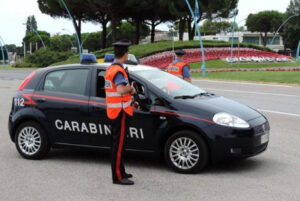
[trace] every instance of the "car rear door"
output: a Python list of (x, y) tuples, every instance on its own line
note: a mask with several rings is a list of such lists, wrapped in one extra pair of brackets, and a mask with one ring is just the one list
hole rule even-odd
[(91, 75), (90, 68), (86, 67), (73, 67), (71, 68), (63, 68), (50, 71), (45, 74), (39, 88), (34, 95), (34, 98), (37, 103), (37, 108), (45, 114), (51, 127), (51, 141), (57, 144), (83, 145), (88, 144), (88, 139), (86, 136), (91, 133), (89, 125), (86, 124), (86, 119), (88, 119), (88, 107), (90, 79)]

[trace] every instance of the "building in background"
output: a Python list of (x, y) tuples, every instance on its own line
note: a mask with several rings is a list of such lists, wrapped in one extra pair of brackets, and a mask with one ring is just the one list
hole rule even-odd
[[(256, 45), (263, 46), (263, 42), (261, 34), (257, 32), (235, 32), (233, 38), (234, 42), (247, 43)], [(284, 46), (283, 39), (279, 34), (274, 40), (273, 45), (271, 45), (271, 42), (274, 35), (272, 34), (274, 33), (268, 33), (267, 42), (267, 47), (275, 51), (282, 51), (284, 50)], [(224, 33), (219, 33), (215, 35), (211, 35), (203, 36), (203, 40), (208, 40), (223, 41), (230, 42), (231, 40), (231, 33), (226, 33), (222, 32)]]

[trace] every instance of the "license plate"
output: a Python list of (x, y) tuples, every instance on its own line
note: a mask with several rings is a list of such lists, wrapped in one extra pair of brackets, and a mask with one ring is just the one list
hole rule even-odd
[(262, 135), (261, 138), (261, 144), (263, 144), (269, 141), (269, 134), (264, 134), (266, 135)]

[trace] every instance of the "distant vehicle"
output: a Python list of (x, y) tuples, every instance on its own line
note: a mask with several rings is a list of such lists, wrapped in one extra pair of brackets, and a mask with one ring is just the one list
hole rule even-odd
[[(215, 163), (230, 158), (244, 158), (256, 155), (266, 150), (268, 145), (270, 127), (267, 119), (262, 114), (255, 110), (232, 100), (205, 91), (177, 77), (156, 68), (140, 65), (125, 65), (129, 71), (131, 79), (137, 83), (136, 87), (141, 105), (141, 110), (134, 110), (134, 118), (131, 119), (126, 142), (126, 151), (163, 155), (168, 165), (178, 172), (183, 173), (191, 173), (200, 171), (211, 161)], [(111, 127), (106, 115), (105, 88), (105, 70), (111, 63), (87, 63), (88, 59), (82, 64), (68, 65), (39, 69), (33, 72), (20, 86), (13, 99), (11, 111), (9, 117), (9, 131), (11, 139), (15, 144), (18, 151), (24, 158), (35, 159), (44, 157), (48, 152), (50, 148), (71, 147), (96, 148), (109, 151)]]

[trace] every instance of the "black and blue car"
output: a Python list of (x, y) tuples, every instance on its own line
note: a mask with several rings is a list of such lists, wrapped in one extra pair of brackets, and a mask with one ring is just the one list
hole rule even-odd
[[(169, 166), (179, 173), (190, 173), (202, 170), (209, 162), (213, 163), (231, 158), (245, 158), (254, 156), (266, 150), (268, 145), (270, 126), (265, 116), (253, 109), (237, 102), (205, 91), (177, 77), (155, 68), (149, 66), (126, 64), (130, 73), (130, 77), (136, 84), (141, 110), (135, 110), (127, 134), (126, 151), (133, 152), (151, 153), (164, 156), (165, 160)], [(11, 139), (15, 144), (18, 151), (25, 159), (38, 159), (44, 157), (51, 148), (73, 147), (94, 148), (105, 150), (110, 150), (110, 137), (111, 129), (106, 114), (105, 92), (104, 88), (105, 82), (104, 77), (106, 69), (111, 63), (96, 63), (88, 59), (79, 64), (50, 67), (36, 70), (25, 79), (14, 96), (9, 117), (9, 131)]]

